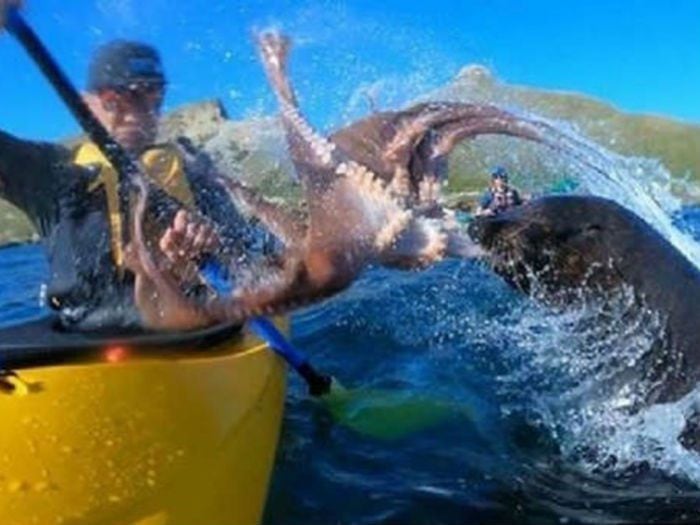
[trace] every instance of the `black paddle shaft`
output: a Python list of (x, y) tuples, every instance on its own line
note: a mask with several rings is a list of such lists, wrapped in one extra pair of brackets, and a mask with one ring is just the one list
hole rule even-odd
[(320, 397), (330, 393), (332, 386), (333, 380), (330, 376), (322, 374), (317, 371), (307, 362), (294, 369), (300, 374), (307, 384), (309, 394), (314, 397)]

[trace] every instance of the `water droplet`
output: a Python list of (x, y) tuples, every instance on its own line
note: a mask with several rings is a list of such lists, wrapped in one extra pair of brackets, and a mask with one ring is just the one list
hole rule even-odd
[(42, 481), (34, 484), (34, 491), (41, 493), (48, 491), (51, 487), (50, 483), (46, 481)]
[(8, 492), (13, 493), (26, 492), (29, 488), (29, 484), (25, 481), (19, 480), (11, 480), (8, 484)]

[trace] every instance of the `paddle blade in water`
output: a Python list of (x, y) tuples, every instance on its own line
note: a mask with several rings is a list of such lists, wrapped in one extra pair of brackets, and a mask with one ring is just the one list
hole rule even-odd
[(334, 382), (331, 392), (320, 399), (336, 422), (357, 432), (377, 439), (390, 440), (399, 439), (457, 417), (470, 417), (468, 408), (441, 400), (431, 399), (412, 392), (368, 389), (346, 389)]

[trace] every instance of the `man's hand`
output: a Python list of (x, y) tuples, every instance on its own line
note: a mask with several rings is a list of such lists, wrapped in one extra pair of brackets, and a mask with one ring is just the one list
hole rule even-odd
[(132, 242), (125, 249), (125, 263), (127, 268), (135, 274), (134, 293), (134, 301), (140, 314), (144, 327), (156, 330), (187, 330), (204, 327), (210, 324), (214, 321), (208, 318), (205, 312), (188, 300), (179, 288), (180, 280), (176, 275), (160, 268), (148, 267), (142, 258), (143, 254), (139, 253)]
[(495, 214), (493, 210), (489, 208), (484, 208), (478, 207), (474, 214), (474, 215), (478, 217), (481, 216), (491, 216)]
[(0, 0), (0, 33), (4, 29), (6, 22), (6, 15), (8, 8), (13, 7), (18, 8), (22, 6), (24, 0)]
[(181, 276), (182, 280), (192, 280), (198, 272), (197, 264), (204, 255), (216, 253), (220, 245), (220, 241), (216, 232), (212, 226), (195, 220), (188, 212), (181, 210), (175, 216), (172, 226), (167, 229), (160, 240), (159, 247), (172, 266), (174, 272)]
[(135, 242), (129, 243), (125, 248), (125, 266), (135, 274), (134, 299), (145, 327), (160, 330), (187, 330), (206, 326), (214, 322), (195, 302), (188, 299), (182, 291), (183, 285), (196, 283), (198, 278), (198, 261), (204, 255), (215, 252), (219, 247), (219, 239), (213, 227), (196, 220), (187, 211), (181, 210), (176, 215), (171, 225), (162, 236), (159, 242), (160, 253), (140, 253)]

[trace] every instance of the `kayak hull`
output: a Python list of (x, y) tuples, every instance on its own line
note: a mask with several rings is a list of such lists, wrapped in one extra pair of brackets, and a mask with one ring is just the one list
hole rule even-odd
[(285, 368), (280, 359), (260, 342), (248, 336), (240, 336), (211, 348), (186, 353), (181, 350), (175, 358), (140, 356), (130, 357), (129, 350), (122, 347), (106, 348), (102, 362), (20, 369), (15, 377), (6, 377), (0, 390), (0, 507), (5, 525), (50, 524), (226, 525), (253, 524), (260, 522), (279, 434), (285, 394)]

